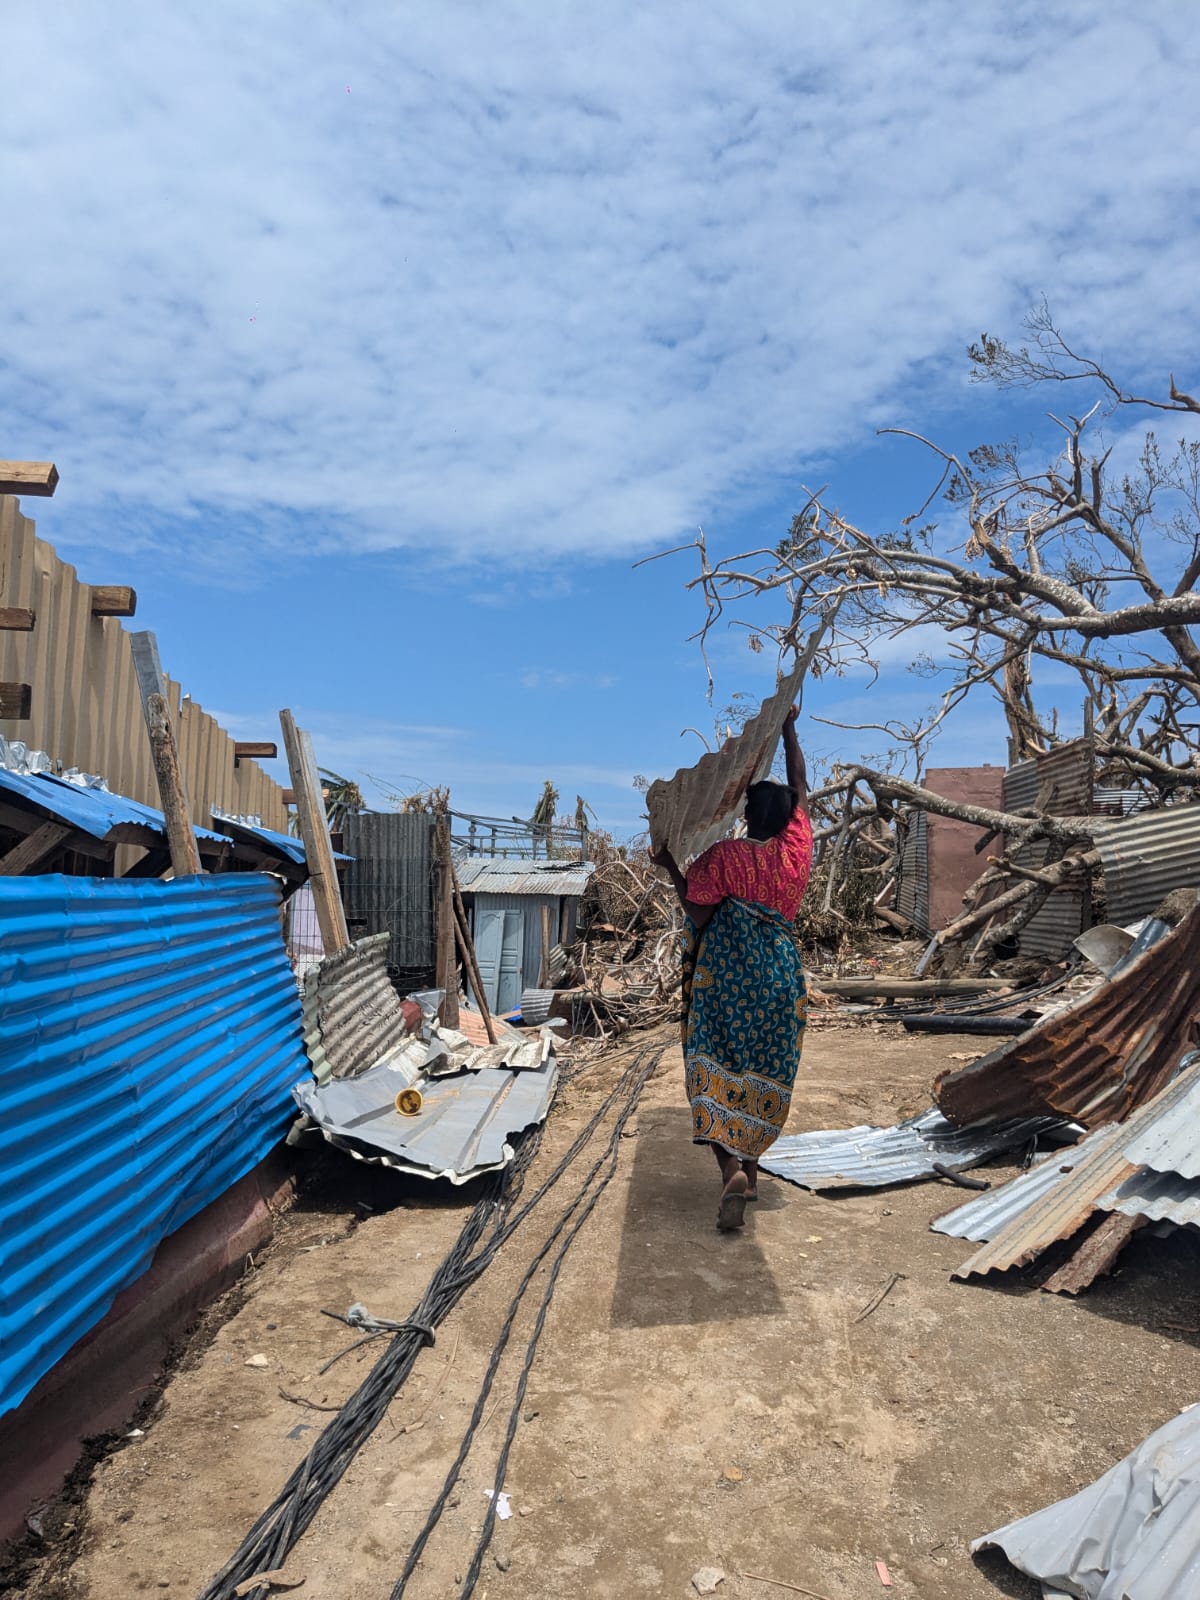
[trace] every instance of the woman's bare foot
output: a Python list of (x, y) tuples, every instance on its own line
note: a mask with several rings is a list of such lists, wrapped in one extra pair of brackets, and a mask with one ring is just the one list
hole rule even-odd
[(757, 1160), (748, 1160), (741, 1163), (742, 1170), (747, 1178), (747, 1185), (746, 1198), (748, 1202), (757, 1201), (759, 1197), (758, 1192), (758, 1165)]
[(739, 1166), (728, 1179), (723, 1190), (718, 1213), (717, 1226), (720, 1231), (732, 1231), (743, 1226), (748, 1184), (746, 1175)]

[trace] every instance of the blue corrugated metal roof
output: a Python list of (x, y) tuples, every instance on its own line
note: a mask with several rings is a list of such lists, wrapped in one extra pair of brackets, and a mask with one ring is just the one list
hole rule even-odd
[[(22, 774), (0, 767), (0, 790), (30, 802), (44, 812), (99, 840), (106, 840), (115, 827), (132, 827), (146, 829), (153, 837), (147, 844), (165, 837), (165, 821), (162, 813), (129, 798), (71, 783), (47, 773)], [(197, 827), (194, 831), (198, 837), (221, 843), (229, 843), (226, 835)]]
[[(306, 855), (303, 839), (258, 825), (254, 825), (214, 812), (214, 817), (235, 841), (264, 844), (268, 850), (299, 865), (306, 865)], [(352, 861), (353, 856), (334, 851), (335, 860)]]
[(44, 1373), (105, 1314), (117, 1292), (145, 1271), (159, 1242), (250, 1170), (285, 1133), (293, 1114), (290, 1089), (309, 1073), (301, 1039), (300, 1002), (281, 938), (278, 884), (263, 874), (195, 876), (169, 883), (44, 875), (0, 880), (0, 1090), (5, 1138), (0, 1173), (0, 1413), (17, 1405)]

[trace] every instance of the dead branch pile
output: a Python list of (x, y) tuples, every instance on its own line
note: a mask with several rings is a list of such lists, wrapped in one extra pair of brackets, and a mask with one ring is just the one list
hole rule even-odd
[(663, 1022), (677, 1015), (680, 980), (679, 938), (682, 916), (670, 885), (652, 866), (643, 845), (617, 846), (606, 833), (589, 834), (590, 853), (595, 865), (581, 909), (581, 924), (586, 930), (575, 950), (578, 978), (591, 1021), (602, 1038)]

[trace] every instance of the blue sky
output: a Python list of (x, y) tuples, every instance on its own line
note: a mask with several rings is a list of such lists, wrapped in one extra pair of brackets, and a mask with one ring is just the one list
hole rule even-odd
[[(1196, 373), (1196, 308), (1199, 34), (1189, 7), (1161, 3), (799, 4), (231, 4), (63, 3), (8, 15), (0, 183), (8, 232), (0, 258), (0, 455), (58, 462), (58, 495), (24, 507), (85, 580), (134, 583), (168, 671), (241, 737), (274, 737), (285, 704), (312, 730), (324, 764), (398, 789), (448, 782), (459, 809), (527, 815), (547, 776), (622, 833), (638, 826), (633, 774), (663, 775), (700, 748), (684, 726), (712, 727), (684, 558), (631, 567), (703, 527), (716, 553), (777, 541), (811, 483), (866, 525), (891, 525), (924, 495), (929, 463), (876, 428), (918, 426), (957, 446), (1041, 426), (1038, 410), (969, 385), (964, 347), (983, 330), (1009, 335), (1043, 294), (1073, 338), (1138, 376)], [(875, 686), (853, 678), (815, 688), (806, 707), (853, 722), (914, 710), (932, 699), (904, 649)], [(1004, 758), (1000, 721), (981, 707), (955, 722), (933, 764)], [(769, 688), (768, 667), (733, 636), (717, 643), (718, 699)], [(814, 754), (856, 756), (880, 744), (805, 723)]]

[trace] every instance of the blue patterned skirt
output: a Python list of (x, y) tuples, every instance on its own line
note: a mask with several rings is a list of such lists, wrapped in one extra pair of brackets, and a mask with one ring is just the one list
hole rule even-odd
[(807, 999), (804, 975), (789, 923), (777, 912), (758, 904), (730, 898), (723, 901), (699, 934), (690, 919), (685, 919), (683, 950), (683, 1044), (687, 1093), (692, 1110), (694, 1142), (715, 1144), (745, 1160), (760, 1157), (775, 1140), (787, 1119), (807, 1018)]

